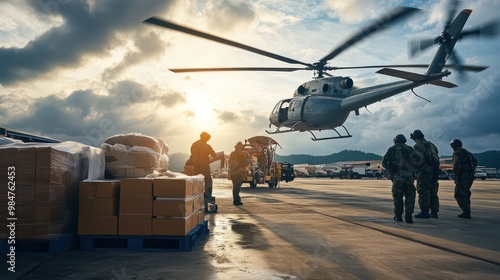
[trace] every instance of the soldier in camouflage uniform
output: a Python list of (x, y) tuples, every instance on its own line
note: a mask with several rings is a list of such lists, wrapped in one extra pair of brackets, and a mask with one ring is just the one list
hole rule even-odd
[[(416, 152), (413, 148), (405, 144), (406, 140), (405, 135), (399, 134), (393, 138), (394, 145), (390, 147), (384, 156), (382, 162), (383, 167), (387, 170), (389, 177), (393, 183), (392, 188), (392, 193), (394, 204), (394, 220), (398, 221), (402, 221), (402, 213), (405, 212), (405, 219), (407, 223), (413, 223), (412, 215), (414, 211), (415, 197), (414, 174), (414, 166), (422, 160), (422, 156)], [(403, 197), (406, 200), (403, 202)]]
[(471, 198), (471, 191), (470, 191), (474, 178), (474, 171), (477, 165), (477, 160), (470, 152), (463, 148), (461, 140), (457, 139), (454, 139), (449, 143), (453, 150), (453, 174), (455, 186), (454, 195), (458, 205), (462, 209), (462, 213), (457, 216), (460, 218), (471, 218), (471, 213), (470, 209), (471, 203), (470, 196)]
[(439, 210), (439, 195), (438, 197), (439, 184), (438, 179), (439, 181), (439, 175), (441, 171), (439, 167), (439, 159), (438, 150), (436, 146), (430, 141), (427, 142), (431, 145), (430, 146), (431, 152), (433, 156), (432, 155), (432, 160), (438, 161), (436, 163), (436, 167), (434, 168), (433, 177), (431, 180), (430, 191), (430, 217), (433, 218), (438, 218), (437, 212), (438, 214)]
[[(437, 175), (434, 169), (435, 165), (433, 161), (433, 154), (431, 144), (424, 138), (424, 134), (419, 130), (415, 130), (410, 136), (415, 142), (414, 149), (423, 156), (423, 161), (421, 165), (416, 167), (416, 178), (417, 182), (416, 187), (418, 195), (418, 201), (421, 212), (415, 215), (416, 218), (430, 218), (429, 210), (431, 209), (431, 187), (433, 182), (438, 180), (433, 180), (435, 173)], [(437, 218), (437, 213), (439, 206), (437, 196), (437, 186), (433, 185), (435, 189), (432, 193), (436, 195), (433, 197), (433, 217)]]

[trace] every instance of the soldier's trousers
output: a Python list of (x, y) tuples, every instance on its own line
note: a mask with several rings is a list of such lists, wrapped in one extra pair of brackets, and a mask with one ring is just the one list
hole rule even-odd
[(416, 188), (418, 195), (418, 203), (421, 211), (424, 212), (428, 212), (430, 208), (430, 200), (431, 198), (430, 193), (431, 187), (432, 173), (424, 172), (417, 172), (416, 176), (417, 184), (416, 183)]
[(433, 182), (431, 182), (430, 189), (430, 210), (437, 213), (438, 211), (439, 213), (439, 198), (438, 196), (439, 182), (437, 181)]
[(415, 197), (416, 195), (415, 187), (413, 184), (413, 180), (407, 180), (403, 181), (393, 181), (392, 192), (393, 199), (394, 205), (394, 214), (401, 214), (404, 212), (410, 214), (414, 212)]
[(470, 201), (471, 195), (471, 191), (470, 191), (473, 181), (472, 179), (468, 179), (464, 180), (458, 180), (455, 187), (454, 194), (455, 200), (456, 200), (459, 207), (465, 212), (470, 212), (471, 200)]

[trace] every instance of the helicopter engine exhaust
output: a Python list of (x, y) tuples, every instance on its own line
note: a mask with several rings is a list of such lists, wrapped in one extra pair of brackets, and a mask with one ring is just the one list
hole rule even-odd
[(346, 89), (351, 89), (353, 86), (353, 80), (350, 78), (345, 78), (341, 80), (340, 83), (341, 88)]

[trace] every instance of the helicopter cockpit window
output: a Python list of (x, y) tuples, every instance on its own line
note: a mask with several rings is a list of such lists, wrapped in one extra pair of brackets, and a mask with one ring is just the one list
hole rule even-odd
[(325, 94), (328, 90), (329, 88), (329, 85), (328, 84), (324, 84), (322, 88), (322, 90)]

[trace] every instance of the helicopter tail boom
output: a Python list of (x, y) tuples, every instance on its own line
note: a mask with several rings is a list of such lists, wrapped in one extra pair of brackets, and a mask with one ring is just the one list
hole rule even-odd
[[(388, 68), (379, 69), (376, 73), (387, 75), (408, 80), (415, 82), (421, 82), (429, 79), (429, 76), (424, 75), (405, 71)], [(435, 85), (448, 88), (452, 88), (457, 87), (457, 85), (452, 83), (440, 80), (432, 80), (427, 83)]]

